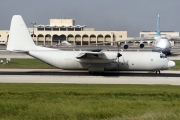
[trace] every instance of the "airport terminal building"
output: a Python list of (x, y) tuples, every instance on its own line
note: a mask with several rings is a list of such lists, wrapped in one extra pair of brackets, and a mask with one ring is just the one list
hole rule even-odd
[[(88, 28), (84, 25), (75, 25), (75, 20), (73, 19), (50, 19), (50, 24), (48, 25), (35, 25), (35, 23), (33, 23), (34, 28), (29, 28), (29, 33), (30, 31), (31, 36), (36, 44), (41, 45), (53, 45), (58, 44), (65, 40), (74, 45), (90, 45), (91, 43), (106, 42), (112, 41), (116, 40), (127, 39), (127, 31), (96, 31), (95, 28)], [(1, 30), (0, 33), (0, 38), (1, 42), (2, 40), (6, 42), (8, 41), (9, 34), (9, 30)]]

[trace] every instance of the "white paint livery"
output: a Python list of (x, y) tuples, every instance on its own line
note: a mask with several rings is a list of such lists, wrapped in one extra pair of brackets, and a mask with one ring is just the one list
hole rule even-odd
[(48, 48), (36, 46), (33, 41), (21, 16), (19, 15), (14, 15), (11, 22), (10, 33), (9, 42), (8, 40), (7, 50), (9, 51), (20, 52), (24, 52), (36, 58), (54, 66), (61, 69), (72, 70), (77, 70), (82, 69), (87, 70), (91, 72), (100, 72), (113, 70), (134, 71), (156, 71), (165, 70), (175, 66), (174, 62), (169, 60), (163, 53), (153, 52), (125, 52), (121, 51), (120, 54), (123, 56), (117, 57), (118, 52), (108, 51), (64, 51), (57, 49)]

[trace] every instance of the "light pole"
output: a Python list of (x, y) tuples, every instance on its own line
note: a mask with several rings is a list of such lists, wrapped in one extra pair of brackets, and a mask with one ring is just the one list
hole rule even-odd
[[(34, 40), (34, 27), (36, 24), (36, 22), (31, 22), (31, 23), (33, 26), (33, 42)], [(37, 39), (36, 41), (36, 46), (37, 44)]]

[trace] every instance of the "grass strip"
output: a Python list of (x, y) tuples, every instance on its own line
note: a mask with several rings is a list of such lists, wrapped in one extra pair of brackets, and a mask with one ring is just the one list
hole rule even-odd
[(62, 119), (88, 119), (92, 120), (97, 119), (110, 119), (114, 120), (118, 119), (131, 119), (135, 120), (154, 119), (171, 120), (169, 119), (178, 120), (180, 117), (180, 91), (179, 86), (161, 85), (107, 85), (75, 84), (8, 84), (0, 83), (0, 119), (8, 120), (12, 120), (16, 119), (21, 120), (27, 119), (31, 120), (38, 119), (53, 119), (57, 120)]
[(5, 63), (6, 59), (0, 59), (4, 61), (4, 63), (2, 64), (0, 64), (0, 68), (9, 68), (13, 69), (11, 68), (18, 69), (16, 68), (21, 69), (54, 69), (56, 68), (48, 64), (37, 59), (24, 59), (14, 58), (7, 64)]

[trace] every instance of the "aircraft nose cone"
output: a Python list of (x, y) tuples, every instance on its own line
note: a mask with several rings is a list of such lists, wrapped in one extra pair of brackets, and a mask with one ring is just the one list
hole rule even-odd
[(175, 66), (175, 62), (173, 61), (169, 61), (168, 64), (168, 68), (171, 68)]

